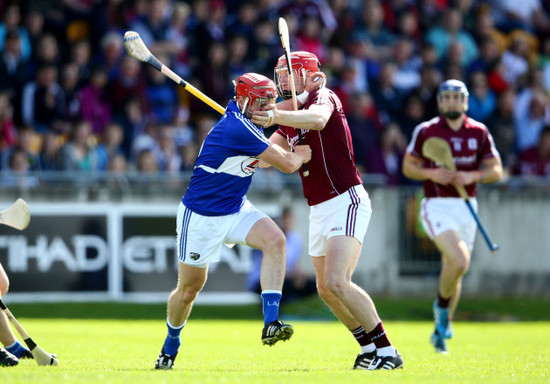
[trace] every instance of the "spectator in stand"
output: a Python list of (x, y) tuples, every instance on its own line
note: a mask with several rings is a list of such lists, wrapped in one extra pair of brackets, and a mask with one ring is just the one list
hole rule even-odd
[(193, 171), (195, 164), (199, 151), (199, 147), (196, 142), (191, 141), (179, 147), (179, 151), (181, 159), (181, 166), (180, 171)]
[(58, 42), (55, 36), (51, 33), (46, 33), (41, 35), (37, 43), (36, 55), (33, 55), (33, 59), (30, 63), (31, 66), (30, 71), (30, 75), (34, 75), (37, 70), (42, 64), (47, 63), (51, 63), (57, 66), (60, 66), (62, 61), (62, 53)]
[(245, 35), (232, 35), (229, 41), (228, 58), (227, 62), (229, 79), (236, 80), (242, 73), (246, 73), (251, 71), (253, 67), (248, 59), (249, 55), (249, 37)]
[(352, 139), (355, 157), (356, 165), (360, 173), (365, 172), (366, 162), (370, 146), (379, 139), (380, 127), (377, 118), (377, 111), (370, 94), (365, 92), (352, 94), (350, 98), (350, 109), (346, 116)]
[(137, 155), (136, 168), (138, 172), (148, 174), (154, 174), (158, 172), (158, 165), (156, 161), (155, 157), (152, 151), (146, 149), (143, 150)]
[(421, 62), (419, 58), (415, 56), (413, 42), (407, 38), (400, 38), (393, 44), (394, 54), (393, 56), (396, 63), (396, 70), (393, 79), (393, 83), (400, 93), (407, 93), (409, 92), (420, 84), (420, 76), (419, 69)]
[(525, 87), (517, 94), (516, 101), (514, 108), (514, 115), (517, 121), (516, 130), (517, 128), (516, 137), (517, 142), (516, 147), (518, 153), (526, 149), (536, 145), (543, 126), (550, 123), (550, 102), (548, 93), (543, 89), (540, 71), (533, 71), (529, 77), (529, 85)]
[(11, 30), (6, 32), (5, 41), (5, 45), (4, 49), (0, 55), (0, 90), (4, 90), (8, 92), (11, 100), (15, 100), (19, 96), (28, 75), (28, 60), (24, 59), (21, 52), (20, 39), (19, 32), (15, 30)]
[(333, 32), (336, 28), (336, 21), (332, 9), (329, 7), (327, 2), (322, 0), (288, 0), (283, 2), (278, 10), (278, 15), (283, 16), (291, 14), (295, 15), (296, 19), (300, 21), (300, 27), (303, 21), (310, 17), (316, 18), (322, 28), (320, 31), (322, 40), (325, 41), (329, 34)]
[(321, 61), (325, 61), (326, 57), (326, 52), (325, 45), (322, 39), (322, 32), (323, 32), (321, 23), (317, 17), (309, 16), (302, 20), (301, 26), (296, 37), (296, 41), (295, 50), (311, 52), (318, 56)]
[(81, 89), (79, 97), (80, 101), (82, 119), (90, 123), (92, 128), (92, 133), (96, 135), (103, 134), (105, 127), (111, 120), (112, 115), (111, 104), (109, 103), (108, 86), (108, 77), (106, 69), (102, 67), (95, 67), (92, 71), (88, 84)]
[(0, 152), (12, 146), (16, 143), (16, 134), (15, 125), (13, 121), (13, 108), (10, 102), (8, 91), (4, 91), (0, 90)]
[(19, 37), (21, 56), (23, 60), (29, 60), (31, 56), (31, 46), (27, 30), (22, 23), (21, 16), (21, 11), (19, 5), (9, 5), (6, 9), (0, 24), (0, 52), (5, 49), (5, 40), (7, 33), (11, 31), (16, 32)]
[(494, 139), (495, 145), (501, 156), (504, 169), (509, 175), (516, 161), (516, 133), (517, 129), (516, 124), (516, 120), (514, 114), (514, 108), (516, 101), (516, 96), (513, 90), (509, 88), (498, 95), (497, 105), (495, 110), (487, 122), (487, 124)]
[(462, 21), (462, 17), (459, 11), (453, 8), (449, 8), (444, 13), (442, 22), (429, 29), (426, 37), (427, 41), (435, 47), (439, 60), (443, 59), (447, 52), (449, 47), (453, 42), (457, 42), (461, 44), (463, 48), (463, 54), (461, 60), (461, 65), (466, 68), (476, 59), (479, 53), (476, 43), (470, 33), (463, 29)]
[(405, 96), (403, 112), (397, 117), (398, 124), (405, 137), (408, 143), (411, 140), (413, 131), (421, 122), (425, 120), (424, 117), (426, 114), (426, 108), (422, 100), (418, 94), (413, 92)]
[(403, 184), (405, 180), (401, 171), (401, 165), (407, 144), (405, 136), (401, 131), (399, 126), (395, 122), (391, 122), (385, 126), (380, 135), (380, 139), (376, 144), (372, 143), (366, 153), (366, 173), (381, 174), (386, 177), (386, 185), (398, 185)]
[(168, 125), (164, 125), (160, 127), (158, 136), (159, 150), (156, 155), (157, 155), (156, 161), (158, 165), (159, 171), (172, 173), (179, 172), (181, 165), (181, 157), (175, 142), (174, 128)]
[(77, 64), (81, 81), (86, 82), (90, 79), (91, 72), (92, 68), (92, 58), (91, 45), (88, 40), (81, 40), (74, 43), (70, 46), (70, 60)]
[(77, 65), (72, 62), (66, 62), (61, 69), (61, 79), (60, 84), (65, 97), (66, 113), (64, 118), (68, 120), (74, 120), (80, 117), (81, 111), (80, 90), (81, 84)]
[(123, 135), (124, 135), (122, 127), (118, 123), (109, 122), (106, 126), (101, 136), (101, 140), (96, 147), (98, 161), (98, 165), (97, 167), (99, 171), (104, 171), (108, 170), (108, 167), (112, 158), (117, 155), (124, 155), (121, 146), (123, 139)]
[(119, 33), (115, 32), (107, 32), (102, 38), (100, 44), (100, 52), (93, 59), (95, 65), (103, 67), (107, 69), (109, 81), (113, 80), (118, 74), (120, 64), (122, 57), (125, 53), (123, 43)]
[(49, 130), (60, 130), (60, 125), (66, 114), (65, 96), (61, 87), (58, 81), (58, 71), (56, 65), (52, 63), (44, 63), (38, 69), (35, 82), (27, 82), (23, 89), (21, 108), (22, 120), (24, 124), (32, 126), (40, 133), (44, 133)]
[(156, 54), (162, 54), (170, 56), (176, 56), (181, 50), (181, 44), (168, 38), (168, 33), (170, 26), (171, 2), (167, 0), (149, 0), (147, 4), (146, 12), (131, 23), (130, 29), (137, 32), (147, 47)]
[[(151, 120), (163, 124), (171, 124), (178, 111), (178, 98), (177, 89), (174, 85), (173, 81), (157, 70), (147, 65), (146, 72), (146, 77), (147, 81), (146, 90), (147, 103), (150, 107), (150, 113), (148, 117)], [(157, 58), (171, 68), (169, 56), (164, 55), (157, 55)]]
[[(224, 44), (218, 42), (210, 44), (208, 55), (208, 59), (197, 71), (198, 76), (202, 89), (208, 90), (208, 96), (218, 103), (223, 107), (227, 106), (229, 100), (232, 96), (232, 90), (227, 84), (231, 84), (226, 63), (228, 55), (227, 49)], [(210, 107), (195, 98), (193, 100), (196, 111), (205, 112), (210, 112)]]
[(272, 63), (276, 61), (280, 54), (281, 50), (281, 42), (277, 32), (277, 26), (269, 18), (260, 18), (256, 24), (252, 38), (251, 52), (253, 57), (253, 65), (258, 73), (265, 73), (267, 74), (272, 72)]
[(0, 158), (3, 170), (6, 170), (10, 168), (10, 159), (14, 151), (23, 151), (28, 158), (28, 169), (31, 171), (36, 171), (40, 170), (40, 165), (38, 155), (40, 140), (31, 126), (22, 126), (17, 130), (16, 141), (12, 147), (6, 147), (4, 151), (2, 151)]
[(384, 10), (378, 0), (365, 0), (356, 25), (355, 33), (363, 40), (369, 41), (373, 46), (372, 57), (375, 61), (382, 62), (392, 57), (392, 49), (391, 47), (395, 40), (395, 36), (384, 25)]
[(191, 74), (191, 70), (189, 58), (188, 45), (188, 35), (187, 31), (189, 19), (191, 12), (191, 8), (187, 3), (181, 2), (176, 2), (173, 6), (173, 10), (168, 29), (166, 33), (167, 39), (177, 45), (177, 52), (172, 57), (172, 67), (174, 71), (184, 78), (188, 78)]
[(95, 141), (92, 136), (92, 127), (90, 123), (84, 120), (82, 120), (75, 123), (69, 139), (60, 149), (60, 164), (63, 171), (78, 171), (86, 173), (92, 173), (97, 171), (98, 169), (99, 162), (97, 153), (95, 149)]
[(391, 120), (393, 116), (397, 116), (402, 110), (403, 104), (403, 94), (395, 87), (393, 82), (396, 70), (396, 66), (394, 62), (386, 62), (382, 64), (380, 75), (377, 82), (372, 87), (372, 95), (380, 114), (380, 118), (383, 124), (387, 123)]
[(509, 32), (517, 28), (532, 32), (539, 31), (548, 31), (549, 19), (543, 8), (540, 0), (524, 0), (520, 1), (514, 0), (496, 0), (491, 2), (493, 3), (493, 9), (498, 28), (506, 32)]
[(43, 13), (36, 9), (30, 8), (32, 9), (27, 10), (24, 17), (24, 23), (29, 37), (29, 41), (31, 48), (31, 55), (28, 60), (35, 60), (36, 53), (39, 39), (41, 35), (45, 34), (44, 23), (45, 25), (45, 17)]
[(414, 94), (419, 97), (423, 104), (425, 111), (424, 120), (427, 120), (438, 114), (437, 97), (436, 97), (439, 84), (441, 82), (442, 76), (441, 72), (435, 66), (429, 65), (424, 65), (420, 71), (420, 85), (411, 91), (408, 95)]
[(524, 176), (542, 176), (550, 179), (550, 126), (545, 126), (541, 131), (537, 145), (526, 150), (520, 153), (517, 166), (515, 173)]
[(470, 88), (468, 115), (472, 118), (485, 124), (496, 108), (497, 98), (494, 92), (488, 87), (487, 76), (483, 71), (478, 70), (471, 73), (470, 76), (470, 83), (469, 90)]
[(221, 0), (196, 0), (193, 7), (204, 8), (206, 5), (206, 13), (204, 16), (201, 11), (197, 15), (196, 24), (192, 25), (192, 29), (189, 34), (190, 40), (190, 56), (196, 60), (192, 65), (194, 70), (199, 70), (201, 65), (208, 62), (212, 45), (216, 43), (224, 45), (226, 41), (226, 33), (225, 22), (227, 11), (225, 2)]
[(239, 2), (236, 14), (228, 24), (227, 31), (233, 36), (237, 35), (240, 36), (245, 36), (252, 37), (254, 34), (254, 30), (259, 16), (258, 13), (258, 7), (255, 1), (248, 0), (244, 0)]
[(529, 46), (527, 40), (523, 37), (520, 36), (511, 42), (510, 47), (502, 54), (502, 63), (504, 67), (505, 80), (509, 84), (525, 84), (529, 69), (529, 62), (528, 58), (529, 54)]
[(41, 171), (46, 172), (57, 171), (61, 171), (60, 156), (60, 151), (62, 140), (61, 136), (57, 133), (53, 131), (47, 131), (43, 136), (43, 141), (41, 149), (39, 156), (39, 162)]
[(147, 122), (145, 117), (141, 108), (141, 101), (138, 96), (133, 96), (126, 100), (122, 109), (114, 112), (114, 121), (123, 127), (124, 137), (122, 145), (122, 148), (127, 159), (130, 159), (132, 154), (131, 150), (132, 148), (133, 142), (138, 135), (144, 131)]
[(2, 176), (1, 185), (5, 187), (14, 187), (26, 189), (36, 187), (39, 185), (39, 179), (31, 173), (31, 164), (26, 152), (21, 148), (15, 148), (10, 153), (8, 161), (8, 167)]
[(121, 60), (119, 75), (109, 83), (108, 88), (109, 101), (112, 111), (122, 110), (127, 100), (133, 97), (138, 97), (140, 101), (140, 107), (146, 114), (149, 109), (146, 101), (146, 85), (141, 71), (142, 67), (140, 62), (134, 58), (128, 55), (124, 55)]

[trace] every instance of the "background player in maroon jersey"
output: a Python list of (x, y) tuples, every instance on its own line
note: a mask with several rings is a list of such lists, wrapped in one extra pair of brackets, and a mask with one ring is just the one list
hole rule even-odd
[[(490, 183), (498, 181), (502, 176), (502, 166), (500, 156), (496, 149), (492, 138), (486, 126), (468, 117), (465, 113), (468, 108), (468, 91), (463, 82), (456, 80), (447, 80), (440, 85), (437, 98), (440, 115), (417, 126), (414, 131), (403, 161), (403, 172), (408, 178), (424, 181), (424, 198), (421, 204), (420, 214), (424, 227), (442, 255), (442, 266), (440, 275), (438, 297), (434, 303), (435, 330), (431, 337), (431, 341), (437, 352), (447, 353), (446, 339), (453, 337), (451, 321), (460, 297), (462, 278), (468, 269), (476, 231), (476, 223), (455, 187), (461, 185), (466, 188), (473, 207), (477, 212), (476, 187), (477, 182)], [(458, 172), (453, 172), (441, 167), (423, 156), (422, 145), (429, 137), (439, 137), (448, 140)]]
[[(271, 136), (270, 141), (290, 150), (298, 144), (298, 127), (303, 133), (303, 142), (312, 148), (312, 159), (308, 164), (309, 176), (305, 178), (300, 170), (304, 194), (310, 207), (309, 249), (316, 275), (318, 293), (342, 323), (350, 330), (361, 346), (361, 352), (356, 359), (353, 369), (395, 369), (403, 366), (403, 358), (390, 343), (372, 300), (363, 289), (350, 280), (357, 264), (372, 211), (369, 197), (362, 185), (362, 181), (356, 168), (350, 131), (339, 98), (329, 89), (324, 87), (324, 74), (320, 71), (319, 59), (313, 54), (305, 51), (291, 52), (292, 67), (300, 107), (298, 111), (287, 110), (292, 104), (287, 100), (272, 106), (269, 112), (256, 112), (251, 121), (264, 126), (279, 124), (279, 129)], [(290, 98), (286, 60), (283, 55), (278, 61), (275, 70), (275, 79), (279, 93), (284, 100)]]

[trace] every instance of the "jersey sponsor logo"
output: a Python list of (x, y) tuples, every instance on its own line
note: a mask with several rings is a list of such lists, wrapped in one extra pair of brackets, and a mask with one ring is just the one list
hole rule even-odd
[(259, 165), (260, 160), (252, 158), (251, 160), (250, 158), (242, 162), (241, 167), (242, 171), (246, 174), (253, 174)]
[(468, 141), (468, 149), (473, 150), (477, 150), (478, 148), (478, 144), (477, 139), (473, 138), (469, 138)]
[(474, 164), (476, 161), (476, 156), (475, 154), (471, 156), (469, 156), (455, 157), (454, 160), (455, 160), (455, 164), (459, 165), (467, 165)]
[(330, 229), (330, 232), (337, 231), (342, 231), (343, 228), (341, 227), (334, 227)]
[(191, 252), (190, 253), (190, 258), (194, 261), (198, 260), (200, 258), (200, 254), (199, 253)]

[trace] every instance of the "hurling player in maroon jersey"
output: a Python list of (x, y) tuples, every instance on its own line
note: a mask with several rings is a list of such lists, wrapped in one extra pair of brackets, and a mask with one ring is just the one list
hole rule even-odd
[[(447, 80), (440, 85), (437, 97), (440, 115), (417, 126), (414, 131), (403, 161), (403, 172), (408, 178), (424, 181), (424, 198), (421, 203), (420, 215), (424, 227), (442, 255), (442, 266), (440, 275), (438, 296), (433, 305), (435, 329), (430, 339), (437, 352), (447, 353), (446, 339), (453, 337), (451, 321), (460, 297), (462, 278), (468, 269), (476, 231), (476, 223), (463, 199), (459, 195), (455, 186), (465, 186), (473, 207), (477, 212), (476, 184), (497, 182), (502, 176), (502, 166), (500, 156), (486, 126), (472, 119), (465, 114), (468, 108), (468, 90), (463, 82), (456, 80)], [(439, 166), (422, 155), (422, 145), (429, 137), (438, 137), (447, 140), (450, 146), (457, 171), (453, 172)]]
[(333, 91), (323, 86), (325, 74), (321, 73), (319, 60), (314, 54), (303, 51), (290, 53), (299, 107), (299, 111), (293, 111), (292, 106), (288, 72), (285, 56), (279, 58), (275, 70), (275, 80), (280, 95), (285, 101), (273, 106), (269, 111), (257, 112), (251, 117), (254, 123), (266, 126), (280, 124), (279, 128), (270, 138), (271, 142), (290, 150), (299, 144), (298, 129), (302, 130), (304, 144), (311, 146), (312, 158), (308, 164), (309, 176), (305, 177), (300, 170), (304, 194), (310, 207), (309, 249), (316, 275), (319, 294), (338, 318), (350, 331), (361, 346), (361, 352), (355, 360), (354, 369), (394, 369), (403, 367), (403, 358), (390, 342), (372, 300), (363, 289), (350, 280), (358, 261), (372, 211), (369, 196), (363, 187), (361, 178), (355, 164), (351, 135), (341, 102)]

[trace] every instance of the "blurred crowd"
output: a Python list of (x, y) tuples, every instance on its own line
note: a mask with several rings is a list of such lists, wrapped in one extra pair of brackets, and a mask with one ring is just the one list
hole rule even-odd
[[(406, 183), (400, 169), (402, 154), (416, 124), (438, 115), (435, 93), (440, 82), (448, 77), (463, 80), (470, 90), (469, 116), (488, 125), (509, 174), (550, 177), (550, 1), (532, 0), (222, 0), (22, 0), (0, 2), (0, 166), (3, 186), (19, 180), (11, 175), (56, 171), (105, 172), (180, 172), (192, 169), (201, 142), (220, 115), (160, 73), (126, 54), (121, 36), (128, 30), (135, 30), (159, 60), (224, 107), (233, 96), (233, 80), (248, 70), (272, 77), (277, 58), (283, 53), (277, 29), (277, 18), (283, 16), (289, 25), (291, 50), (307, 50), (319, 56), (330, 87), (341, 97), (352, 133), (357, 164), (362, 172), (385, 175), (386, 184), (397, 185)], [(27, 178), (28, 187), (39, 179)]]

